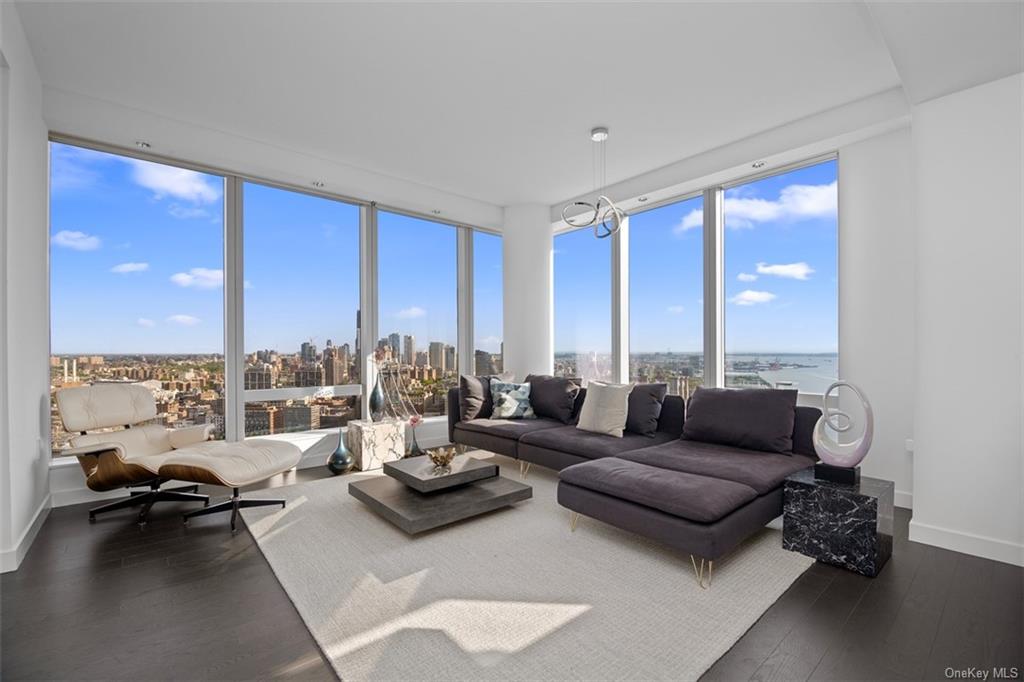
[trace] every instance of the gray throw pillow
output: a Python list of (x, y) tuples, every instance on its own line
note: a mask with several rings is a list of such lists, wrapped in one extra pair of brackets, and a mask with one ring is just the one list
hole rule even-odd
[(797, 390), (698, 388), (689, 400), (683, 427), (683, 439), (733, 446), (746, 449), (788, 454), (792, 453), (793, 445), (792, 437), (794, 426)]
[(480, 418), (490, 418), (493, 408), (493, 401), (490, 386), (492, 376), (481, 376), (461, 375), (459, 385), (460, 418), (464, 421)]
[(518, 384), (502, 382), (496, 379), (492, 379), (490, 385), (493, 402), (493, 409), (490, 418), (499, 419), (531, 419), (536, 417), (530, 403), (530, 395), (531, 387), (529, 383)]
[(536, 416), (554, 419), (566, 424), (570, 423), (573, 416), (575, 401), (580, 389), (579, 385), (569, 378), (546, 375), (531, 375), (526, 376), (525, 382), (530, 383), (530, 402)]
[(627, 420), (625, 427), (626, 431), (653, 438), (657, 430), (663, 402), (667, 393), (667, 384), (638, 384), (633, 386), (632, 390), (629, 396)]

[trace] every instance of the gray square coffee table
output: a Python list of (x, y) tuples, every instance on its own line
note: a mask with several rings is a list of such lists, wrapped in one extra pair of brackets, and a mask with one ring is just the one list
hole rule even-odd
[(428, 457), (414, 457), (384, 464), (384, 475), (349, 483), (349, 493), (367, 505), (372, 511), (410, 534), (415, 534), (487, 513), (532, 498), (531, 486), (499, 476), (498, 466), (466, 455), (459, 455), (452, 461), (448, 472), (436, 474)]

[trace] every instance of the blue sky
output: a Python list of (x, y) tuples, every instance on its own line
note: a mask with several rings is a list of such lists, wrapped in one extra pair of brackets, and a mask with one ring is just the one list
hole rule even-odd
[[(223, 180), (218, 177), (55, 143), (51, 145), (51, 269), (52, 347), (53, 353), (223, 353)], [(294, 353), (302, 341), (312, 339), (322, 349), (329, 338), (337, 345), (354, 344), (359, 292), (359, 209), (353, 205), (247, 182), (244, 187), (245, 351), (268, 348)], [(413, 333), (421, 350), (432, 340), (455, 344), (457, 333), (456, 270), (456, 230), (451, 227), (381, 211), (380, 216), (380, 333)], [(476, 234), (476, 347), (498, 351), (501, 334), (501, 240), (496, 236)]]
[[(725, 344), (727, 353), (837, 352), (837, 169), (835, 160), (728, 189), (725, 193)], [(702, 201), (697, 198), (630, 216), (630, 343), (632, 352), (700, 352), (702, 330)], [(610, 240), (596, 240), (588, 229), (555, 238), (555, 352), (610, 351)]]
[(198, 353), (223, 352), (223, 310), (221, 272), (223, 265), (223, 183), (220, 178), (55, 143), (51, 145), (51, 286), (52, 352), (57, 353), (115, 353), (148, 352)]

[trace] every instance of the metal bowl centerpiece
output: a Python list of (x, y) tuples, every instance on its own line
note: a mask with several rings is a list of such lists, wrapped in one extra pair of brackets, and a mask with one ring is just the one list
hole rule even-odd
[(441, 447), (426, 451), (429, 458), (434, 465), (434, 473), (439, 474), (448, 473), (450, 470), (450, 465), (456, 454), (456, 449), (453, 447)]

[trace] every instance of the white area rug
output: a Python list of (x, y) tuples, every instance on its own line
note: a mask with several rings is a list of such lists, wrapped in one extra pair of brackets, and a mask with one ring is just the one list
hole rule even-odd
[[(242, 512), (251, 532), (303, 619), (341, 678), (348, 680), (428, 679), (441, 680), (525, 679), (552, 680), (695, 679), (727, 651), (813, 561), (782, 549), (780, 532), (766, 529), (715, 566), (712, 589), (702, 591), (695, 581), (689, 557), (585, 517), (570, 533), (567, 511), (556, 504), (557, 473), (534, 466), (527, 480), (534, 487), (534, 498), (510, 508), (411, 538), (348, 495), (347, 483), (372, 474), (359, 474), (252, 493), (252, 497), (286, 497), (287, 509), (255, 508)], [(518, 468), (512, 460), (495, 456), (505, 476), (518, 477)]]

